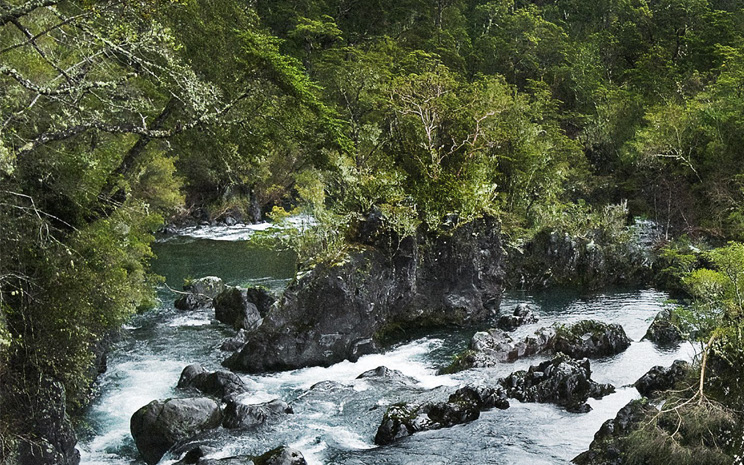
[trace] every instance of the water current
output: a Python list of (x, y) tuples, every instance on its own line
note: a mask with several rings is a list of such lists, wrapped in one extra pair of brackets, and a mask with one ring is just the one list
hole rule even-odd
[[(388, 446), (376, 447), (373, 439), (386, 407), (394, 402), (444, 399), (460, 385), (476, 382), (489, 383), (545, 358), (531, 358), (493, 368), (468, 370), (454, 375), (437, 375), (437, 370), (466, 347), (475, 330), (454, 330), (415, 335), (411, 341), (394, 346), (382, 354), (366, 356), (354, 363), (344, 362), (325, 368), (311, 368), (265, 375), (240, 375), (252, 390), (240, 399), (248, 405), (280, 398), (293, 406), (294, 415), (252, 431), (219, 435), (210, 439), (224, 457), (239, 454), (259, 455), (277, 446), (288, 445), (300, 450), (309, 464), (527, 464), (568, 464), (572, 457), (586, 450), (599, 427), (629, 401), (640, 396), (631, 384), (654, 365), (669, 365), (676, 359), (691, 359), (694, 350), (688, 345), (665, 350), (641, 339), (654, 316), (663, 308), (666, 294), (650, 289), (614, 289), (583, 296), (576, 291), (556, 290), (536, 293), (512, 292), (505, 294), (500, 310), (503, 314), (523, 302), (535, 305), (541, 317), (540, 323), (519, 328), (514, 337), (524, 336), (542, 326), (591, 318), (622, 325), (634, 344), (617, 356), (592, 361), (593, 380), (615, 385), (618, 391), (600, 400), (589, 400), (593, 410), (585, 414), (570, 413), (555, 405), (522, 403), (512, 400), (510, 409), (483, 412), (478, 420), (454, 427), (419, 433)], [(162, 303), (154, 310), (136, 317), (122, 330), (122, 337), (109, 355), (108, 370), (98, 381), (99, 391), (80, 428), (82, 464), (143, 464), (128, 430), (130, 417), (138, 409), (153, 400), (188, 395), (175, 389), (180, 373), (187, 364), (199, 363), (209, 370), (221, 369), (220, 362), (228, 355), (218, 349), (223, 339), (234, 335), (234, 330), (214, 321), (213, 310), (177, 311), (172, 304), (175, 297), (164, 285), (159, 294)], [(294, 275), (293, 255), (246, 245), (245, 238), (258, 228), (198, 228), (156, 243), (154, 271), (164, 276), (169, 287), (180, 288), (186, 278), (216, 275), (233, 285), (260, 284), (280, 291)], [(397, 383), (357, 378), (359, 374), (382, 365), (400, 371), (414, 380), (409, 383)], [(171, 464), (178, 458), (166, 455), (160, 463)]]

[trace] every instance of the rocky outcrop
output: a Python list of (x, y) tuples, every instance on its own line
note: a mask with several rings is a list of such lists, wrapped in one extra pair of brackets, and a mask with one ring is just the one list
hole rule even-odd
[(275, 299), (267, 290), (257, 287), (242, 289), (235, 287), (229, 287), (215, 297), (214, 302), (215, 312), (215, 316), (217, 320), (238, 329), (252, 330), (260, 326), (264, 317), (269, 311), (271, 307), (274, 303)]
[(458, 355), (450, 365), (441, 371), (445, 373), (452, 373), (472, 368), (492, 367), (499, 363), (512, 362), (523, 357), (543, 353), (554, 353), (561, 352), (575, 358), (593, 358), (617, 354), (625, 350), (631, 342), (620, 325), (603, 323), (593, 320), (584, 320), (571, 325), (554, 325), (549, 328), (542, 328), (520, 341), (515, 342), (510, 335), (500, 329), (492, 329), (476, 333), (471, 340), (469, 349)]
[(596, 434), (588, 450), (574, 458), (572, 462), (577, 465), (621, 465), (626, 463), (623, 459), (624, 453), (623, 440), (644, 418), (657, 412), (656, 408), (648, 404), (645, 399), (632, 401), (622, 408), (614, 419), (607, 420)]
[(306, 462), (301, 452), (289, 447), (279, 447), (268, 452), (258, 457), (254, 458), (255, 465), (306, 465)]
[(570, 358), (564, 354), (560, 354), (552, 360), (531, 367), (526, 371), (517, 371), (500, 382), (507, 391), (508, 397), (524, 402), (553, 403), (566, 407), (567, 410), (577, 412), (587, 412), (592, 409), (586, 403), (589, 397), (600, 398), (614, 391), (614, 386), (607, 384), (599, 384), (592, 380), (589, 361), (585, 359), (578, 361)]
[(634, 385), (641, 395), (650, 398), (654, 397), (659, 393), (673, 388), (676, 384), (687, 376), (691, 369), (690, 364), (682, 360), (676, 360), (670, 367), (654, 366), (650, 370), (634, 383)]
[(156, 400), (139, 409), (131, 418), (130, 427), (131, 433), (137, 447), (144, 460), (151, 465), (157, 463), (164, 454), (179, 441), (184, 440), (202, 431), (218, 427), (222, 421), (222, 412), (219, 405), (213, 400), (208, 398), (187, 398), (183, 399), (169, 399), (162, 401)]
[(551, 344), (553, 352), (562, 352), (575, 358), (582, 358), (586, 357), (593, 358), (615, 355), (627, 349), (632, 344), (621, 325), (615, 324), (609, 324), (593, 320), (584, 320), (572, 325), (556, 325), (556, 335)]
[[(259, 328), (250, 335), (247, 344), (224, 362), (231, 369), (252, 372), (289, 369), (315, 365), (326, 366), (346, 359), (355, 360), (361, 356), (378, 350), (381, 345), (404, 336), (407, 328), (465, 325), (487, 321), (495, 316), (503, 286), (503, 255), (498, 224), (494, 219), (480, 219), (454, 230), (451, 236), (405, 238), (391, 248), (366, 245), (352, 251), (341, 261), (320, 264), (291, 283), (279, 303), (268, 312)], [(384, 242), (370, 232), (370, 241)]]
[(375, 437), (375, 443), (379, 445), (389, 444), (401, 438), (412, 435), (416, 432), (443, 428), (469, 422), (478, 419), (482, 410), (494, 408), (505, 409), (509, 407), (505, 392), (500, 386), (492, 387), (467, 386), (460, 389), (450, 396), (447, 402), (433, 402), (416, 405), (398, 404), (389, 407), (384, 415)]
[(175, 301), (174, 305), (177, 309), (184, 310), (191, 310), (210, 307), (214, 298), (226, 289), (222, 279), (212, 276), (208, 276), (196, 280), (184, 286), (184, 293)]
[(683, 339), (681, 332), (677, 326), (672, 321), (672, 315), (670, 310), (666, 309), (658, 313), (648, 329), (643, 339), (645, 340), (649, 340), (661, 346), (668, 346), (676, 344), (682, 341)]
[(509, 273), (508, 280), (511, 286), (517, 288), (544, 288), (563, 285), (578, 286), (584, 289), (596, 289), (607, 285), (621, 283), (639, 283), (649, 278), (651, 262), (647, 246), (638, 237), (619, 235), (610, 235), (600, 230), (589, 231), (586, 235), (576, 236), (560, 231), (543, 230), (537, 234), (520, 250), (516, 250), (509, 257)]
[(274, 400), (266, 403), (249, 405), (230, 400), (225, 407), (224, 418), (222, 423), (223, 427), (230, 429), (243, 428), (253, 428), (264, 424), (269, 421), (273, 421), (286, 415), (294, 413), (291, 407), (286, 403), (280, 400)]
[(497, 327), (505, 331), (512, 331), (523, 325), (536, 323), (540, 320), (528, 304), (520, 303), (515, 309), (511, 315), (502, 315), (497, 322)]
[(216, 397), (226, 402), (235, 396), (246, 392), (249, 390), (247, 385), (234, 373), (227, 371), (223, 371), (207, 372), (200, 364), (194, 364), (186, 366), (181, 374), (177, 387), (181, 389), (194, 389), (199, 391), (204, 394)]
[(19, 441), (18, 452), (18, 463), (22, 465), (77, 465), (80, 461), (80, 453), (75, 447), (77, 439), (72, 423), (66, 409), (66, 394), (64, 386), (59, 382), (46, 378), (41, 380), (38, 393), (32, 398), (33, 406), (28, 413), (33, 424), (32, 429), (35, 436)]

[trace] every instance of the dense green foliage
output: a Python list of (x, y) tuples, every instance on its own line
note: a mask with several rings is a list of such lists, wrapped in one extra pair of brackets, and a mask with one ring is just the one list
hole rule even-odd
[[(49, 375), (66, 383), (72, 404), (84, 398), (90, 378), (91, 346), (153, 298), (148, 266), (152, 235), (163, 219), (203, 209), (202, 220), (237, 214), (252, 220), (300, 207), (320, 221), (312, 240), (302, 239), (308, 256), (321, 256), (355, 241), (360, 220), (375, 210), (399, 239), (421, 228), (442, 231), (485, 214), (498, 215), (513, 245), (541, 230), (557, 229), (581, 236), (621, 238), (625, 212), (657, 220), (668, 239), (680, 234), (744, 240), (744, 92), (744, 7), (726, 0), (552, 0), (547, 2), (467, 0), (421, 1), (282, 0), (251, 2), (228, 0), (148, 0), (140, 2), (69, 0), (0, 0), (0, 379), (6, 396), (23, 382)], [(697, 255), (668, 248), (660, 264), (666, 283), (676, 282), (697, 263)], [(719, 256), (709, 256), (725, 283), (701, 272), (685, 281), (690, 288), (731, 285)], [(4, 423), (14, 414), (3, 408)]]

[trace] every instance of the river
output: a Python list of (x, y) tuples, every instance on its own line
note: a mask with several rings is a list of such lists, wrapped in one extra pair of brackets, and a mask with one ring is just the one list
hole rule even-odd
[[(689, 345), (664, 350), (641, 338), (668, 296), (653, 289), (614, 289), (588, 295), (566, 290), (506, 293), (500, 309), (505, 314), (522, 301), (536, 306), (541, 322), (517, 329), (515, 338), (558, 321), (569, 322), (590, 318), (622, 325), (634, 344), (617, 356), (591, 361), (594, 381), (614, 384), (618, 391), (600, 400), (589, 399), (593, 410), (585, 414), (570, 413), (555, 405), (521, 403), (512, 399), (510, 409), (485, 411), (477, 421), (449, 428), (419, 433), (388, 446), (376, 446), (372, 440), (386, 407), (394, 402), (444, 398), (459, 386), (474, 382), (489, 383), (545, 358), (531, 358), (493, 368), (468, 370), (454, 375), (437, 375), (437, 370), (466, 347), (474, 330), (439, 331), (420, 335), (381, 354), (365, 356), (354, 363), (344, 362), (325, 368), (309, 368), (261, 376), (240, 375), (252, 390), (240, 400), (248, 405), (279, 398), (291, 404), (295, 413), (286, 419), (252, 431), (222, 435), (212, 440), (222, 456), (263, 453), (277, 446), (288, 445), (300, 450), (309, 464), (467, 464), (480, 463), (517, 464), (565, 464), (588, 447), (596, 430), (630, 400), (640, 397), (631, 384), (654, 365), (669, 365), (676, 359), (692, 359), (694, 349)], [(232, 329), (214, 321), (213, 309), (182, 312), (173, 307), (174, 294), (165, 286), (159, 292), (161, 303), (155, 310), (136, 316), (122, 331), (122, 336), (109, 355), (108, 370), (98, 380), (98, 394), (88, 409), (79, 430), (82, 464), (143, 464), (128, 430), (132, 413), (152, 400), (186, 395), (175, 388), (183, 367), (196, 361), (212, 372), (228, 354), (218, 350), (222, 340), (235, 334)], [(291, 253), (248, 246), (245, 240), (257, 227), (193, 229), (180, 237), (172, 237), (155, 243), (154, 271), (165, 277), (167, 286), (181, 289), (184, 279), (215, 275), (232, 285), (260, 284), (280, 291), (292, 278), (295, 264)], [(416, 380), (406, 385), (356, 378), (360, 373), (384, 365)], [(176, 458), (166, 455), (160, 463), (173, 463)]]

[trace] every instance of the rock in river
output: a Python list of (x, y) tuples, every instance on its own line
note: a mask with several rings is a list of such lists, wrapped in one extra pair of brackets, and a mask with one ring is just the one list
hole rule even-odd
[(181, 389), (186, 389), (193, 388), (207, 395), (214, 396), (225, 401), (229, 400), (234, 396), (247, 392), (249, 390), (247, 385), (235, 374), (231, 372), (222, 370), (209, 373), (200, 364), (193, 364), (185, 367), (181, 374), (177, 387)]
[(130, 428), (132, 436), (139, 451), (146, 462), (151, 465), (157, 463), (166, 451), (179, 441), (186, 439), (202, 431), (218, 427), (222, 420), (222, 413), (220, 407), (214, 400), (207, 398), (186, 398), (180, 399), (155, 400), (135, 412), (131, 419)]
[(209, 307), (212, 303), (213, 299), (220, 293), (224, 291), (225, 287), (224, 283), (220, 278), (212, 276), (207, 276), (196, 280), (184, 286), (184, 293), (175, 301), (174, 305), (177, 309), (184, 310), (191, 310)]
[(362, 244), (337, 261), (320, 263), (291, 283), (278, 304), (271, 308), (258, 329), (251, 333), (245, 346), (223, 363), (231, 369), (252, 372), (289, 369), (316, 365), (327, 366), (345, 359), (356, 360), (361, 356), (378, 350), (380, 345), (405, 336), (407, 329), (453, 325), (465, 325), (487, 321), (495, 316), (503, 286), (503, 256), (498, 223), (492, 219), (480, 219), (459, 227), (446, 236), (430, 237), (422, 233), (415, 237), (407, 237), (391, 249)]
[(592, 409), (586, 403), (589, 397), (600, 398), (614, 391), (614, 386), (607, 384), (599, 384), (592, 380), (589, 361), (585, 359), (578, 361), (571, 358), (564, 354), (560, 354), (553, 359), (531, 367), (526, 371), (517, 371), (501, 381), (509, 397), (524, 402), (553, 403), (566, 407), (568, 411), (581, 412), (587, 412)]
[(379, 445), (389, 444), (401, 438), (412, 435), (416, 432), (449, 427), (478, 419), (482, 410), (493, 408), (507, 409), (509, 406), (504, 389), (499, 386), (493, 387), (467, 386), (460, 389), (450, 396), (447, 402), (433, 402), (416, 405), (406, 404), (397, 404), (388, 408), (384, 415), (375, 437), (375, 443)]

